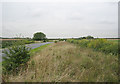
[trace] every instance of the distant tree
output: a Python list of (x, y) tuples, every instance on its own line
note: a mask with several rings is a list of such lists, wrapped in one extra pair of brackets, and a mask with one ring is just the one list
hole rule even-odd
[(86, 39), (93, 39), (95, 37), (93, 37), (89, 35), (89, 36), (86, 37)]
[(86, 37), (82, 37), (82, 39), (86, 39)]
[(46, 35), (45, 34), (41, 32), (38, 32), (34, 34), (33, 40), (45, 40), (46, 39)]
[(78, 40), (85, 39), (84, 37), (79, 37)]

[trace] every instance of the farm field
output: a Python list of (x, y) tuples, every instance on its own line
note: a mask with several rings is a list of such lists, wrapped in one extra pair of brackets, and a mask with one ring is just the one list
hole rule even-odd
[[(72, 82), (118, 82), (118, 55), (115, 51), (111, 53), (112, 52), (108, 53), (109, 49), (108, 50), (106, 54), (105, 52), (98, 50), (95, 50), (91, 47), (85, 47), (86, 45), (86, 40), (82, 40), (78, 42), (75, 40), (71, 39), (66, 42), (59, 42), (46, 46), (44, 47), (46, 48), (41, 47), (41, 48), (35, 49), (32, 51), (33, 55), (27, 63), (27, 66), (22, 67), (20, 71), (17, 75), (13, 74), (9, 75), (5, 75), (5, 81), (14, 82), (69, 82), (67, 81)], [(105, 44), (97, 46), (97, 47), (99, 50)], [(100, 41), (103, 43), (103, 42), (107, 43), (108, 42), (104, 40)], [(99, 41), (94, 41), (97, 42), (93, 44), (98, 44)], [(115, 49), (116, 43), (115, 44), (113, 48)], [(109, 48), (108, 45), (106, 46)], [(112, 42), (113, 44), (115, 43), (113, 42)], [(96, 46), (92, 45), (95, 47), (96, 47)], [(36, 53), (33, 52), (35, 51)], [(40, 49), (42, 48), (42, 50)], [(116, 54), (113, 54), (114, 53)]]

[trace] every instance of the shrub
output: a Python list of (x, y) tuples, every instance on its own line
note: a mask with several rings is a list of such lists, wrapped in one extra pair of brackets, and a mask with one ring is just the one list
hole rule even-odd
[(5, 53), (7, 55), (3, 57), (3, 64), (2, 62), (3, 68), (3, 73), (5, 74), (6, 73), (10, 74), (15, 71), (17, 73), (19, 70), (18, 69), (20, 65), (23, 66), (21, 65), (25, 65), (30, 58), (30, 54), (29, 53), (30, 49), (23, 44), (22, 42), (18, 42), (18, 45), (17, 43), (13, 46), (9, 48), (7, 49), (9, 50), (6, 50), (2, 53)]
[(86, 40), (88, 39), (79, 40), (69, 39), (66, 41), (72, 43), (77, 44), (82, 47), (86, 47), (91, 48), (97, 51), (101, 51), (105, 53), (110, 53), (114, 55), (117, 55), (118, 53), (118, 48), (119, 50), (118, 46), (118, 42), (111, 42), (106, 40), (108, 39), (96, 39)]
[(9, 47), (13, 45), (15, 41), (16, 42), (18, 40), (3, 40), (2, 43), (2, 48)]
[(46, 42), (49, 42), (48, 38), (47, 40), (46, 38)]
[(43, 42), (46, 42), (46, 40), (43, 40)]
[(10, 47), (17, 43), (21, 41), (23, 43), (27, 44), (34, 43), (34, 41), (32, 40), (3, 40), (1, 44), (2, 44), (2, 48)]
[(87, 47), (87, 45), (89, 42), (89, 40), (84, 39), (79, 41), (79, 45), (83, 47)]
[(109, 45), (104, 45), (100, 50), (106, 53), (110, 53), (114, 55), (117, 55), (118, 53), (118, 45), (119, 44), (110, 42)]
[(67, 42), (73, 43), (74, 40), (72, 39), (67, 39)]
[(107, 41), (106, 39), (98, 39), (94, 40), (91, 40), (88, 44), (87, 46), (90, 48), (94, 48), (96, 50), (101, 49), (104, 45), (108, 45), (107, 44), (106, 40)]
[(57, 43), (57, 41), (54, 42)]

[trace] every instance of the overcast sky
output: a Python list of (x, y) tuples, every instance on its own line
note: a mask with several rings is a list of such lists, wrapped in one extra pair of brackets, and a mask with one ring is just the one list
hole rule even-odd
[(2, 30), (2, 34), (0, 34), (0, 36), (7, 37), (12, 37), (19, 36), (20, 34), (25, 37), (32, 37), (35, 32), (44, 32), (47, 36), (49, 38), (60, 38), (79, 37), (84, 36), (91, 35), (95, 37), (118, 37), (118, 0), (39, 0), (41, 1), (36, 0), (32, 1), (34, 0), (25, 0), (20, 2), (20, 0), (16, 1), (17, 0), (4, 0), (0, 5), (0, 12), (2, 8), (2, 14), (1, 12), (0, 16), (2, 16), (2, 20), (0, 20), (0, 24), (2, 21)]

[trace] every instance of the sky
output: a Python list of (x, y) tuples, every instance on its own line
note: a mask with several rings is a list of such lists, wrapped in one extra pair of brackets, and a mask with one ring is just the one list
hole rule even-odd
[(114, 38), (118, 37), (118, 0), (38, 0), (5, 0), (1, 0), (2, 3), (0, 3), (0, 27), (2, 32), (0, 35), (0, 37), (14, 37), (18, 36), (23, 37), (33, 37), (33, 34), (37, 32), (42, 32), (46, 34), (47, 36), (47, 38), (69, 38), (86, 36), (90, 35), (95, 37), (106, 38)]

